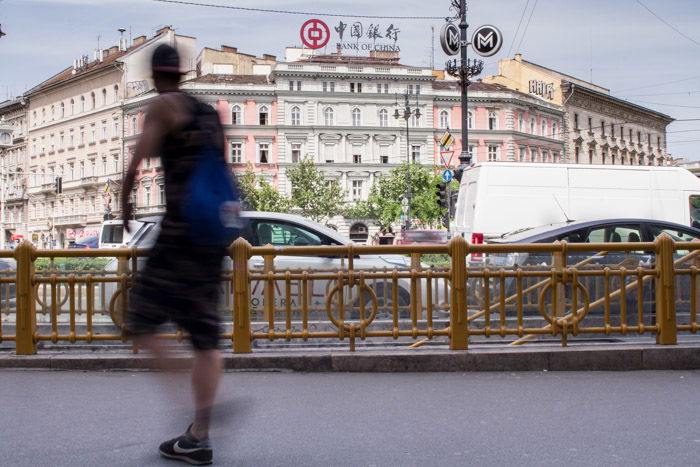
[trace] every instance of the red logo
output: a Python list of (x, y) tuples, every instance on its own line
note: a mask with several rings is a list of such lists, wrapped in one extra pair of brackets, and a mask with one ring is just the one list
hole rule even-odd
[(305, 22), (301, 27), (300, 34), (303, 44), (312, 49), (318, 49), (324, 47), (328, 42), (330, 38), (330, 31), (327, 25), (323, 21), (316, 19), (312, 19)]

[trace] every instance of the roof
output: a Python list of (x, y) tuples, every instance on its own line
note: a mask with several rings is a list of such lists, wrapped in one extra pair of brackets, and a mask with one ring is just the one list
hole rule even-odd
[[(480, 91), (484, 92), (489, 91), (495, 92), (496, 91), (511, 91), (513, 90), (497, 84), (489, 84), (478, 81), (474, 81), (469, 86), (469, 91)], [(460, 85), (459, 81), (443, 80), (433, 82), (433, 90), (460, 91)]]
[(345, 64), (368, 65), (378, 65), (407, 67), (407, 65), (403, 65), (399, 63), (399, 57), (383, 57), (361, 56), (345, 55), (329, 54), (327, 55), (314, 55), (302, 60), (297, 61), (297, 63), (326, 63)]
[(195, 83), (218, 84), (269, 84), (269, 82), (266, 75), (250, 75), (228, 74), (209, 74), (188, 80), (183, 83)]

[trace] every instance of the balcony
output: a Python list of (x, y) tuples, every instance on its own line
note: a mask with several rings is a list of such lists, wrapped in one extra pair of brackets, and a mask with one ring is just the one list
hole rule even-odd
[(163, 215), (165, 214), (166, 206), (163, 204), (159, 205), (143, 206), (136, 207), (136, 216), (144, 216)]
[(82, 226), (86, 225), (87, 219), (87, 215), (76, 215), (74, 214), (72, 215), (56, 216), (53, 220), (54, 226)]

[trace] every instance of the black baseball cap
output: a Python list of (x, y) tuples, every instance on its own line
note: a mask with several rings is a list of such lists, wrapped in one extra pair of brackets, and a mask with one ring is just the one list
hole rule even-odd
[(155, 50), (152, 56), (151, 64), (153, 71), (177, 74), (183, 74), (180, 70), (180, 61), (178, 52), (175, 48), (166, 44), (160, 44)]

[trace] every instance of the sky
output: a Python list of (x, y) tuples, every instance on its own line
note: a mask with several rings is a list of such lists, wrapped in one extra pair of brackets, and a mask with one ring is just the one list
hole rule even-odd
[[(379, 24), (382, 35), (391, 24), (398, 31), (396, 44), (401, 48), (401, 63), (442, 69), (447, 58), (439, 45), (439, 34), (447, 16), (451, 16), (450, 0), (318, 0), (312, 1), (280, 0), (186, 0), (191, 3), (280, 10), (308, 13), (297, 15), (207, 7), (150, 0), (0, 0), (0, 27), (6, 35), (0, 39), (0, 101), (18, 95), (69, 66), (82, 54), (92, 57), (97, 46), (107, 48), (119, 42), (118, 28), (125, 27), (127, 35), (152, 37), (161, 26), (170, 25), (180, 34), (197, 37), (197, 48), (225, 45), (237, 47), (239, 51), (260, 56), (266, 52), (283, 60), (285, 47), (301, 45), (300, 28), (307, 20), (317, 18), (329, 25), (332, 42), (338, 38), (334, 29), (341, 21), (349, 26), (359, 21), (366, 30), (370, 24)], [(612, 95), (660, 112), (677, 119), (668, 128), (668, 151), (673, 157), (700, 161), (700, 0), (472, 0), (467, 2), (470, 31), (483, 24), (493, 24), (502, 31), (504, 39), (500, 52), (486, 59), (482, 77), (498, 73), (498, 60), (520, 53), (527, 60), (610, 89)], [(410, 19), (402, 17), (437, 17), (439, 19)], [(364, 18), (360, 16), (384, 16), (392, 18)]]

